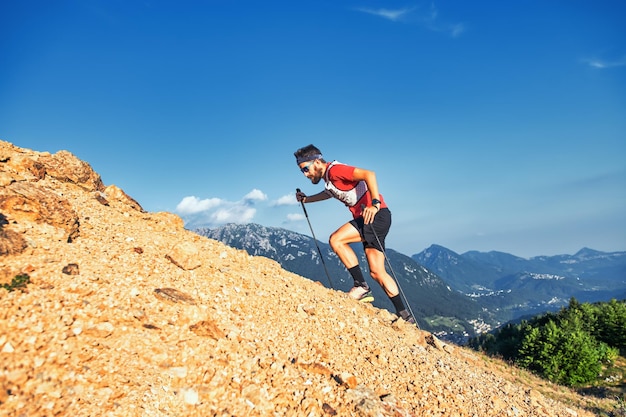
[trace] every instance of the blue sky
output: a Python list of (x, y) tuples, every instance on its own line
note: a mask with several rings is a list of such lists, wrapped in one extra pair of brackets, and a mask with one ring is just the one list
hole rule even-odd
[[(380, 188), (394, 215), (387, 246), (410, 256), (436, 243), (459, 253), (471, 250), (508, 252), (522, 257), (574, 253), (583, 247), (606, 251), (626, 250), (626, 5), (623, 1), (381, 1), (239, 1), (25, 0), (0, 3), (0, 138), (21, 147), (42, 151), (67, 150), (91, 164), (107, 185), (116, 184), (148, 210), (177, 212), (192, 226), (215, 227), (227, 222), (252, 222), (310, 234), (309, 227), (293, 195), (298, 187), (308, 194), (320, 191), (297, 170), (292, 152), (312, 142), (321, 149), (325, 157), (376, 171)], [(306, 205), (316, 237), (322, 241), (351, 216), (338, 200)]]

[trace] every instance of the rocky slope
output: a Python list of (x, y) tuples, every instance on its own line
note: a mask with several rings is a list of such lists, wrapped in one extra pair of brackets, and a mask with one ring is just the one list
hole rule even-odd
[(180, 218), (170, 213), (149, 213), (116, 186), (106, 186), (89, 165), (64, 150), (54, 154), (27, 150), (0, 140), (0, 284), (10, 284), (15, 276), (27, 274), (31, 280), (23, 290), (0, 290), (0, 415), (5, 416), (196, 416), (590, 416), (592, 404), (564, 389), (555, 387), (461, 347), (447, 345), (384, 310), (356, 303), (343, 294), (281, 269), (276, 262), (234, 249), (186, 230)]

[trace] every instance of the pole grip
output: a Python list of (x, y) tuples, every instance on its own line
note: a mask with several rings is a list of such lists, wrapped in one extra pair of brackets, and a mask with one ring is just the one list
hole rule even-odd
[[(308, 221), (308, 214), (307, 212), (303, 201), (300, 201), (300, 203), (304, 212), (305, 216), (307, 219)], [(297, 188), (296, 190), (298, 193), (301, 192), (300, 188)]]

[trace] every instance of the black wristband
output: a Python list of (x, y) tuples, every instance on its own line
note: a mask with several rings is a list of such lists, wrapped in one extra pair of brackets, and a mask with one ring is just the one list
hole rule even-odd
[(372, 199), (372, 205), (381, 204), (381, 201), (377, 199)]

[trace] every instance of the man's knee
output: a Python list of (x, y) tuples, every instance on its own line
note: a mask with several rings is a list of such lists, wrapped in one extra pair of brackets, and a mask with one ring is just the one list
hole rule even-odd
[(334, 233), (332, 233), (329, 238), (329, 244), (333, 250), (340, 245), (340, 240), (338, 237), (336, 232)]
[(370, 268), (370, 274), (372, 278), (378, 282), (382, 282), (381, 281), (384, 277), (381, 271), (375, 270)]
[(342, 236), (342, 235), (336, 232), (335, 232), (330, 235), (329, 240), (329, 245), (330, 245), (332, 249), (336, 251), (337, 249), (345, 247), (348, 243)]

